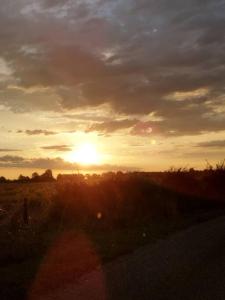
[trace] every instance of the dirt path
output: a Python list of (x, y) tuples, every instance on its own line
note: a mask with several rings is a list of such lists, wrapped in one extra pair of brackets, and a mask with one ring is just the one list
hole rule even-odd
[(68, 299), (75, 300), (88, 300), (135, 299), (140, 300), (151, 299), (156, 300), (161, 299), (168, 300), (180, 299), (184, 300), (188, 299), (192, 300), (211, 299), (225, 299), (225, 217), (221, 217), (215, 220), (210, 221), (181, 232), (166, 240), (160, 241), (157, 244), (144, 247), (129, 255), (122, 257), (98, 270), (86, 275), (75, 285), (69, 285), (66, 289), (53, 291), (49, 296), (41, 297), (42, 300), (63, 300)]

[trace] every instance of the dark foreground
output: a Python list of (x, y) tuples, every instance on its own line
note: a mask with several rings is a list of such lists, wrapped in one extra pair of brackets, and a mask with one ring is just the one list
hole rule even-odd
[[(141, 172), (127, 173), (113, 173), (86, 175), (78, 174), (49, 178), (49, 182), (34, 181), (2, 182), (0, 188), (0, 300), (27, 300), (45, 299), (49, 294), (51, 299), (147, 299), (180, 299), (185, 297), (201, 299), (216, 299), (214, 294), (211, 298), (210, 291), (222, 295), (219, 289), (222, 279), (222, 269), (212, 270), (223, 267), (222, 261), (224, 234), (224, 220), (206, 224), (206, 221), (224, 215), (225, 204), (224, 200), (225, 190), (224, 182), (225, 176), (224, 164), (214, 169), (208, 169), (203, 171), (179, 170), (161, 173), (145, 173)], [(168, 240), (174, 233), (204, 221), (202, 225)], [(79, 280), (96, 268), (98, 272), (88, 276), (86, 280)], [(120, 261), (109, 264), (121, 257)], [(209, 292), (205, 287), (209, 288), (212, 283), (212, 287)], [(197, 293), (201, 286), (202, 292)], [(51, 170), (44, 172), (51, 174)]]
[(225, 216), (220, 218), (201, 224), (179, 233), (168, 239), (160, 241), (154, 245), (144, 247), (136, 251), (132, 254), (125, 256), (85, 276), (76, 284), (70, 284), (63, 289), (51, 291), (47, 297), (45, 294), (40, 297), (33, 295), (33, 299), (51, 300), (70, 299), (82, 300), (127, 299), (174, 299), (205, 299), (225, 299)]

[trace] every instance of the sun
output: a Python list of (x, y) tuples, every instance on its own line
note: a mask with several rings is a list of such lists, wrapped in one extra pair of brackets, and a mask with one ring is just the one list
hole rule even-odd
[(93, 165), (100, 164), (101, 159), (100, 158), (100, 154), (98, 153), (95, 145), (91, 143), (84, 143), (80, 145), (79, 144), (78, 148), (69, 154), (68, 160), (72, 162), (78, 163), (84, 165)]

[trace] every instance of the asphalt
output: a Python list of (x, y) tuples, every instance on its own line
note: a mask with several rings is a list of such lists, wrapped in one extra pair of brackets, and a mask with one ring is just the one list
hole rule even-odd
[(162, 240), (153, 245), (146, 246), (139, 249), (130, 255), (124, 256), (89, 273), (84, 276), (77, 282), (73, 284), (69, 284), (63, 288), (53, 290), (46, 295), (38, 296), (32, 295), (32, 300), (66, 300), (121, 300), (152, 300), (173, 300), (177, 299), (186, 300), (209, 300), (225, 299), (225, 216), (220, 218), (206, 222), (179, 233), (165, 240)]

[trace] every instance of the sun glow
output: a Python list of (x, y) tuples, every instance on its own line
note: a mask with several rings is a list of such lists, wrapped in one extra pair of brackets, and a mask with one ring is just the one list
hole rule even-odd
[(70, 154), (68, 158), (69, 161), (85, 165), (93, 165), (100, 164), (101, 162), (100, 154), (98, 153), (95, 145), (91, 143), (85, 143), (83, 144), (82, 144), (76, 149), (72, 152)]

